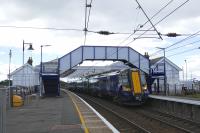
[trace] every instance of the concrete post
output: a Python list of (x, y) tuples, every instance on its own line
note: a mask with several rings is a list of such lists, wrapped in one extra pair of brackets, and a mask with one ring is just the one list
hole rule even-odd
[(7, 93), (6, 95), (6, 89), (4, 88), (0, 88), (0, 133), (6, 133), (6, 97)]

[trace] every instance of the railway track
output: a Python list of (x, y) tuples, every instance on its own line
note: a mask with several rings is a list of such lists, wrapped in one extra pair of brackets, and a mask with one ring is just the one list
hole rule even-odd
[(150, 132), (136, 123), (132, 121), (131, 121), (125, 117), (116, 112), (117, 111), (112, 110), (112, 108), (107, 107), (97, 102), (94, 102), (93, 99), (89, 98), (79, 94), (80, 98), (81, 97), (86, 101), (99, 112), (108, 120), (121, 132), (119, 133), (150, 133)]
[[(118, 106), (108, 101), (99, 98), (95, 98), (87, 95), (78, 94), (80, 96), (90, 104), (98, 111), (109, 121), (121, 132), (140, 132), (151, 133), (149, 132), (156, 133), (161, 133), (159, 132), (166, 133), (199, 133), (198, 123), (196, 126), (193, 122), (193, 124), (188, 121), (184, 121), (185, 124), (181, 124), (181, 120), (175, 121), (175, 117), (174, 119), (168, 119), (167, 115), (161, 114), (157, 115), (151, 111), (144, 110), (139, 107), (134, 107), (132, 108), (128, 107), (124, 107)], [(172, 120), (174, 120), (173, 124)]]
[(166, 123), (167, 124), (168, 124), (175, 127), (179, 128), (186, 131), (186, 132), (195, 133), (200, 133), (200, 123), (195, 122), (190, 120), (178, 117), (176, 117), (172, 115), (164, 113), (157, 111), (149, 110), (149, 108), (147, 112), (145, 108), (144, 108), (139, 111), (136, 112), (139, 113), (142, 115), (143, 115), (153, 118), (151, 119), (156, 119)]

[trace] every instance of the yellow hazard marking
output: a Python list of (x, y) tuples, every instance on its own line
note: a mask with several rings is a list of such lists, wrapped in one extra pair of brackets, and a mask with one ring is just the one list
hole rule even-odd
[(85, 133), (89, 133), (89, 131), (87, 127), (86, 126), (85, 121), (81, 113), (79, 108), (75, 102), (71, 95), (69, 96), (71, 97), (73, 104), (74, 104), (77, 111), (82, 125), (83, 125), (84, 131)]

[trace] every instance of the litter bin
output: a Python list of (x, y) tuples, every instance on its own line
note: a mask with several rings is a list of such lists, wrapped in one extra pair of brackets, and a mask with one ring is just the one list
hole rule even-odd
[(19, 107), (23, 105), (23, 101), (22, 97), (17, 95), (13, 95), (13, 107)]

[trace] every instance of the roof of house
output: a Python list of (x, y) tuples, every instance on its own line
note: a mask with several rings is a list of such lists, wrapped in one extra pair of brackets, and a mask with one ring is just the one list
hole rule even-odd
[(151, 67), (153, 65), (163, 58), (164, 57), (157, 57), (159, 58), (151, 59), (150, 62)]
[[(154, 65), (157, 64), (163, 61), (164, 59), (163, 55), (162, 57), (154, 58), (156, 59), (151, 59), (150, 62), (151, 67), (152, 67), (156, 66)], [(165, 57), (165, 61), (171, 65), (172, 66), (179, 71), (181, 71), (183, 70), (174, 63)]]
[(9, 74), (11, 75), (11, 76), (23, 69), (24, 67), (28, 67), (32, 69), (34, 72), (34, 67), (27, 63), (22, 66), (18, 68)]

